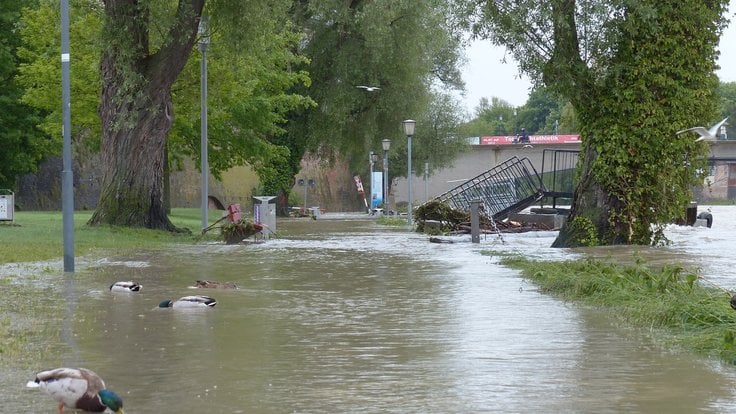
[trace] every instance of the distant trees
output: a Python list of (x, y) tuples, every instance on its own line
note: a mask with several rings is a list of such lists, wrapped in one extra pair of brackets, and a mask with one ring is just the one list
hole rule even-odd
[(719, 115), (718, 120), (729, 117), (727, 128), (727, 132), (729, 139), (736, 139), (736, 82), (721, 82), (717, 89), (717, 93), (719, 100), (720, 115)]
[(466, 136), (503, 135), (517, 135), (522, 127), (530, 134), (558, 134), (577, 133), (577, 123), (574, 109), (566, 99), (560, 97), (548, 88), (541, 85), (532, 89), (526, 103), (520, 107), (515, 107), (503, 100), (493, 96), (490, 101), (486, 98), (482, 98), (475, 109), (474, 118), (462, 125), (460, 130)]

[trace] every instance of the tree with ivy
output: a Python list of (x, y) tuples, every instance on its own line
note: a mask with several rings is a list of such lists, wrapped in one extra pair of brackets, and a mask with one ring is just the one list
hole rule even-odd
[(648, 244), (663, 241), (663, 226), (683, 216), (705, 161), (706, 145), (686, 134), (676, 135), (678, 130), (712, 122), (717, 116), (716, 88), (718, 81), (715, 74), (718, 41), (724, 25), (727, 0), (706, 1), (692, 0), (673, 2), (662, 0), (569, 0), (501, 2), (459, 1), (476, 35), (507, 47), (518, 61), (521, 70), (537, 83), (542, 83), (570, 101), (579, 122), (582, 144), (579, 162), (579, 183), (575, 193), (570, 216), (553, 245), (559, 247), (596, 244)]

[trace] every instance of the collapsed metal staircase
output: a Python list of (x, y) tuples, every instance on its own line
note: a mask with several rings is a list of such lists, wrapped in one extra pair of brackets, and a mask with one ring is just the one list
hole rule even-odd
[(470, 204), (474, 201), (480, 201), (483, 206), (482, 214), (495, 220), (501, 220), (530, 206), (544, 197), (547, 192), (541, 178), (528, 158), (519, 158), (514, 156), (493, 168), (438, 196), (434, 200), (448, 204), (453, 209), (465, 211), (470, 211)]

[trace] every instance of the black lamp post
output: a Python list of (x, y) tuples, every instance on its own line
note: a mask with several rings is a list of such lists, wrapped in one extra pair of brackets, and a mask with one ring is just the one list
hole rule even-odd
[(382, 147), (384, 152), (383, 163), (383, 194), (382, 198), (384, 210), (384, 214), (389, 214), (390, 212), (389, 204), (388, 181), (388, 152), (390, 148), (391, 141), (388, 139), (384, 139), (382, 142)]
[(377, 190), (375, 187), (377, 183), (374, 180), (374, 168), (375, 164), (378, 160), (378, 156), (374, 151), (370, 151), (369, 155), (370, 173), (370, 195), (371, 201), (369, 210), (369, 214), (372, 213), (374, 206), (374, 194)]

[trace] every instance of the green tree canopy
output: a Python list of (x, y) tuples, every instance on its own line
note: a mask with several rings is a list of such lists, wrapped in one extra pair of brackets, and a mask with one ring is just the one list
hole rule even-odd
[[(447, 3), (439, 0), (416, 2), (406, 0), (352, 1), (327, 0), (294, 2), (292, 13), (294, 21), (303, 28), (307, 36), (303, 52), (310, 58), (309, 70), (313, 81), (308, 94), (318, 103), (318, 107), (293, 117), (289, 127), (289, 139), (296, 143), (303, 143), (304, 149), (320, 154), (326, 159), (337, 156), (347, 159), (353, 169), (361, 171), (367, 169), (366, 157), (369, 152), (380, 150), (382, 139), (387, 138), (393, 141), (391, 152), (405, 148), (401, 124), (404, 119), (431, 120), (431, 106), (448, 104), (445, 98), (433, 93), (433, 86), (448, 89), (463, 87), (458, 67), (461, 56), (460, 35), (450, 24), (452, 17)], [(429, 142), (434, 138), (430, 130), (417, 127), (417, 142)], [(361, 85), (381, 87), (373, 91), (357, 88)]]
[[(54, 136), (50, 131), (48, 135), (36, 128), (42, 113), (21, 101), (24, 91), (23, 85), (16, 80), (19, 68), (18, 48), (21, 44), (20, 29), (18, 23), (23, 3), (15, 1), (0, 0), (0, 83), (4, 86), (0, 90), (0, 152), (0, 189), (16, 189), (18, 176), (35, 171), (39, 163), (45, 155), (57, 148), (48, 136)], [(60, 128), (52, 132), (59, 135)]]
[[(202, 2), (172, 2), (163, 0), (147, 2), (144, 7), (134, 7), (132, 2), (75, 2), (71, 10), (72, 90), (72, 116), (74, 140), (102, 150), (106, 174), (102, 198), (92, 222), (163, 228), (172, 228), (160, 209), (158, 194), (162, 167), (164, 141), (170, 141), (170, 156), (175, 160), (187, 155), (199, 161), (200, 121), (200, 54), (194, 45)], [(293, 68), (307, 61), (296, 52), (302, 37), (285, 19), (288, 3), (269, 2), (266, 8), (252, 1), (253, 10), (246, 13), (241, 2), (211, 1), (211, 43), (208, 53), (208, 110), (210, 122), (208, 130), (210, 170), (216, 176), (230, 167), (247, 163), (254, 167), (264, 182), (281, 182), (289, 148), (273, 139), (284, 132), (287, 112), (314, 104), (308, 97), (287, 92), (297, 84), (309, 84), (308, 72)], [(24, 16), (24, 45), (21, 55), (26, 62), (19, 78), (28, 88), (23, 100), (36, 107), (45, 109), (50, 113), (40, 124), (47, 131), (59, 130), (61, 121), (58, 57), (59, 35), (45, 29), (51, 21), (58, 27), (58, 3), (43, 0), (40, 7), (27, 10)], [(120, 203), (120, 193), (131, 198), (130, 203)], [(127, 185), (116, 181), (123, 178)]]

